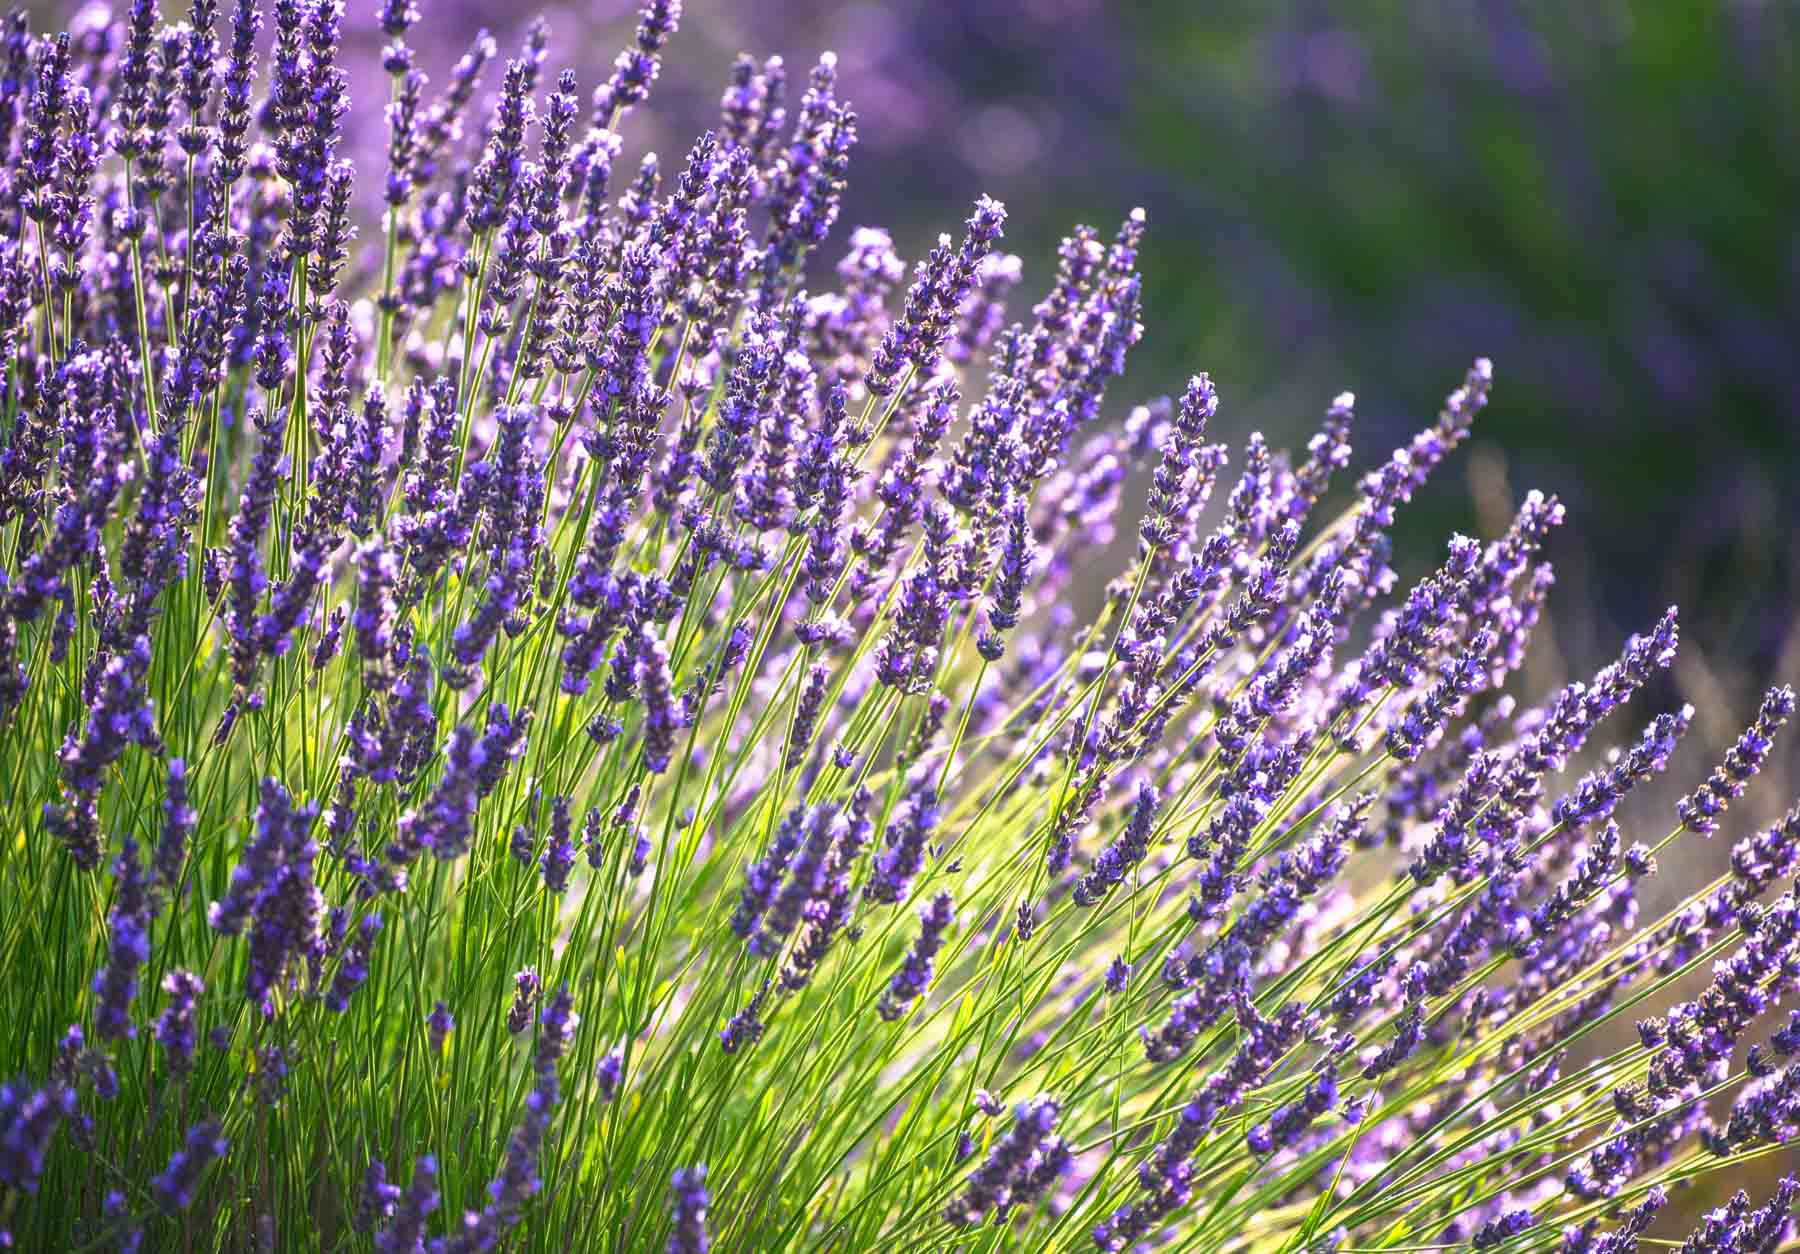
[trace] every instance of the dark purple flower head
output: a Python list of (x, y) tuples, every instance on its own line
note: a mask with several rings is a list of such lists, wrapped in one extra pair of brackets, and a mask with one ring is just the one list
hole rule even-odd
[(1132, 869), (1147, 857), (1159, 798), (1157, 790), (1147, 781), (1140, 784), (1129, 820), (1120, 836), (1097, 855), (1090, 870), (1076, 886), (1073, 897), (1077, 905), (1085, 907), (1098, 904), (1111, 889), (1123, 882)]
[(1188, 492), (1210, 491), (1210, 478), (1198, 465), (1208, 423), (1218, 410), (1218, 395), (1206, 373), (1190, 377), (1154, 475), (1139, 534), (1145, 546), (1152, 550), (1170, 547), (1180, 535), (1180, 520), (1190, 512), (1193, 504)]
[(706, 1169), (704, 1164), (690, 1168), (676, 1169), (671, 1180), (671, 1209), (673, 1229), (666, 1247), (669, 1254), (705, 1254), (712, 1246), (707, 1230), (707, 1209), (710, 1203), (710, 1195), (705, 1187)]
[(1719, 826), (1718, 820), (1732, 800), (1742, 796), (1750, 781), (1760, 770), (1771, 749), (1774, 735), (1794, 713), (1795, 697), (1792, 687), (1783, 686), (1771, 690), (1766, 694), (1755, 719), (1727, 752), (1723, 761), (1696, 790), (1677, 803), (1677, 811), (1686, 827), (1710, 836)]
[(1001, 236), (1006, 211), (1000, 203), (984, 196), (977, 203), (960, 246), (952, 250), (948, 236), (940, 236), (938, 245), (917, 269), (915, 281), (909, 290), (901, 318), (888, 330), (875, 354), (866, 386), (877, 397), (891, 396), (899, 387), (903, 373), (929, 379), (941, 358), (960, 309), (973, 286), (978, 265)]
[(997, 663), (1004, 654), (1006, 633), (1018, 625), (1025, 591), (1037, 560), (1037, 550), (1030, 531), (1028, 503), (1023, 496), (1016, 496), (1009, 502), (1005, 514), (1005, 534), (992, 587), (992, 597), (987, 614), (988, 630), (979, 638), (978, 647), (983, 659)]
[[(761, 922), (749, 938), (750, 952), (760, 957), (777, 956), (816, 898), (830, 886), (825, 883), (832, 851), (839, 843), (847, 822), (833, 806), (823, 805), (792, 812), (783, 826), (789, 829), (773, 852), (778, 856), (785, 842), (792, 842), (792, 856), (786, 860), (785, 878)], [(734, 918), (734, 926), (753, 905), (748, 884), (740, 900), (739, 916)]]
[(533, 1057), (533, 1082), (525, 1100), (524, 1111), (509, 1138), (498, 1174), (487, 1185), (488, 1202), (480, 1212), (465, 1213), (464, 1238), (476, 1249), (488, 1249), (518, 1223), (527, 1204), (542, 1190), (542, 1151), (561, 1096), (558, 1064), (568, 1049), (579, 1021), (567, 985), (559, 988), (542, 1011)]
[(600, 1101), (612, 1101), (616, 1097), (623, 1079), (624, 1058), (622, 1050), (615, 1048), (601, 1058), (595, 1066), (595, 1081)]
[(1030, 1205), (1051, 1183), (1072, 1168), (1072, 1156), (1063, 1138), (1053, 1135), (1062, 1107), (1054, 1098), (1043, 1096), (1015, 1107), (1013, 1127), (995, 1142), (985, 1160), (970, 1176), (963, 1193), (948, 1205), (945, 1218), (960, 1227), (980, 1223), (993, 1211), (1003, 1218), (1015, 1206)]
[(441, 1056), (449, 1034), (454, 1030), (454, 1019), (447, 1005), (442, 1001), (436, 1001), (427, 1018), (427, 1025), (429, 1052), (434, 1056)]
[(1281, 1107), (1267, 1120), (1252, 1127), (1246, 1136), (1247, 1146), (1254, 1155), (1265, 1156), (1292, 1147), (1316, 1121), (1337, 1105), (1339, 1092), (1336, 1067), (1331, 1063), (1321, 1068), (1314, 1082), (1299, 1098)]
[(368, 914), (361, 919), (357, 933), (344, 952), (337, 972), (325, 997), (326, 1007), (335, 1013), (343, 1013), (348, 1010), (351, 997), (368, 979), (374, 941), (382, 926), (380, 914)]
[(152, 1196), (166, 1213), (175, 1214), (188, 1208), (194, 1202), (195, 1192), (208, 1166), (227, 1152), (230, 1143), (221, 1135), (221, 1125), (217, 1120), (207, 1119), (189, 1127), (184, 1137), (184, 1145), (173, 1154), (163, 1172), (153, 1178), (150, 1184)]
[(73, 728), (65, 739), (58, 756), (63, 780), (71, 791), (92, 796), (100, 791), (104, 772), (121, 758), (127, 748), (136, 745), (153, 752), (161, 750), (154, 710), (145, 688), (153, 658), (149, 635), (139, 635), (120, 653), (104, 654), (88, 705), (86, 724), (79, 735)]
[(479, 802), (496, 788), (512, 762), (524, 755), (530, 711), (512, 712), (505, 704), (495, 703), (489, 710), (484, 731), (477, 733), (469, 724), (458, 725), (451, 734), (443, 777), (421, 807), (404, 813), (399, 820), (400, 841), (406, 847), (431, 849), (442, 860), (452, 860), (467, 852), (473, 839), (475, 817)]
[(215, 930), (228, 935), (239, 935), (249, 926), (249, 958), (245, 994), (268, 1015), (274, 1012), (273, 996), (301, 960), (316, 962), (322, 957), (324, 901), (315, 881), (314, 866), (318, 850), (309, 833), (318, 810), (313, 805), (294, 807), (286, 789), (272, 778), (262, 781), (254, 831), (232, 874), (227, 895), (208, 906), (208, 921)]
[(382, 0), (377, 12), (377, 20), (383, 32), (391, 39), (397, 40), (403, 37), (411, 26), (419, 20), (420, 14), (418, 8), (409, 0)]
[(593, 95), (593, 126), (604, 129), (614, 127), (625, 111), (645, 100), (659, 73), (661, 51), (678, 26), (682, 13), (682, 0), (643, 0), (633, 45), (618, 54), (611, 76)]
[(40, 1088), (33, 1088), (22, 1079), (0, 1083), (0, 1183), (26, 1194), (36, 1194), (44, 1167), (45, 1157), (55, 1132), (62, 1122), (77, 1117), (76, 1094), (73, 1085), (53, 1082)]
[(508, 1031), (514, 1035), (521, 1033), (531, 1024), (533, 1010), (541, 988), (541, 980), (535, 968), (528, 966), (519, 971), (514, 977), (515, 991), (513, 1001), (508, 1011), (506, 1020)]
[(130, 1008), (137, 991), (138, 971), (150, 957), (149, 930), (154, 903), (136, 841), (127, 836), (113, 865), (115, 888), (113, 906), (108, 916), (107, 962), (94, 977), (93, 990), (96, 996), (95, 1033), (100, 1040), (120, 1041), (136, 1037), (136, 1028), (131, 1020)]
[(371, 1235), (384, 1228), (394, 1217), (403, 1191), (399, 1187), (388, 1182), (384, 1163), (379, 1159), (372, 1159), (365, 1172), (362, 1196), (351, 1222), (352, 1230), (364, 1235)]
[(195, 1017), (198, 999), (206, 989), (199, 975), (180, 968), (168, 972), (161, 985), (169, 1000), (166, 1007), (154, 1022), (154, 1035), (172, 1071), (178, 1075), (185, 1074), (191, 1064), (197, 1038)]
[(727, 1054), (734, 1054), (747, 1046), (753, 1046), (761, 1039), (766, 1027), (761, 1017), (762, 1009), (773, 984), (766, 979), (759, 989), (731, 1019), (720, 1033), (721, 1049)]
[(1522, 1207), (1508, 1210), (1483, 1225), (1471, 1239), (1471, 1246), (1477, 1250), (1486, 1250), (1524, 1232), (1533, 1225), (1534, 1219), (1531, 1210)]
[(415, 1162), (411, 1182), (398, 1200), (392, 1221), (375, 1235), (374, 1244), (378, 1254), (423, 1254), (427, 1219), (439, 1206), (442, 1199), (437, 1187), (437, 1161), (433, 1156), (424, 1155)]
[(874, 871), (864, 892), (868, 900), (875, 903), (890, 904), (902, 900), (911, 889), (912, 882), (923, 864), (927, 843), (938, 822), (939, 814), (935, 790), (926, 782), (915, 785), (888, 828), (884, 847), (875, 857)]
[(1607, 770), (1591, 772), (1582, 779), (1575, 790), (1552, 806), (1552, 819), (1568, 828), (1577, 829), (1610, 816), (1634, 785), (1662, 772), (1681, 736), (1685, 733), (1694, 713), (1692, 706), (1684, 706), (1676, 713), (1657, 716), (1645, 730), (1638, 743)]
[(949, 893), (940, 891), (920, 912), (920, 930), (900, 969), (892, 978), (878, 1005), (880, 1017), (891, 1021), (902, 1018), (926, 989), (932, 976), (936, 954), (943, 944), (945, 933), (954, 919), (953, 901)]
[(575, 864), (577, 853), (574, 842), (569, 797), (559, 796), (551, 800), (551, 830), (541, 861), (541, 871), (546, 889), (553, 894), (559, 894), (566, 890), (570, 874)]

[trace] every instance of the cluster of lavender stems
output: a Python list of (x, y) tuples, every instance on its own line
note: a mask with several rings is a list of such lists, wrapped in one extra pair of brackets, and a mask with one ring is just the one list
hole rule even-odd
[[(1500, 535), (1453, 538), (1428, 574), (1401, 581), (1390, 535), (1398, 513), (1470, 436), (1497, 383), (1479, 359), (1414, 438), (1352, 478), (1355, 397), (1338, 395), (1299, 452), (1220, 439), (1230, 383), (1197, 373), (1174, 396), (1134, 401), (1145, 212), (1067, 236), (1046, 279), (1003, 249), (1007, 210), (992, 198), (911, 259), (881, 230), (837, 223), (859, 129), (836, 60), (737, 59), (713, 127), (683, 153), (645, 154), (632, 133), (682, 18), (679, 0), (650, 0), (611, 66), (574, 59), (544, 21), (506, 50), (484, 32), (446, 65), (414, 51), (432, 1), (382, 0), (378, 57), (346, 48), (341, 0), (197, 0), (182, 13), (135, 0), (44, 33), (15, 13), (0, 42), (0, 957), (0, 1248), (588, 1250), (1189, 1249), (1250, 1254), (1433, 1249), (1628, 1254), (1688, 1196), (1694, 1254), (1772, 1254), (1793, 1239), (1796, 1183), (1767, 1171), (1800, 1137), (1800, 807), (1759, 828), (1750, 791), (1783, 762), (1794, 693), (1777, 686), (1729, 747), (1692, 744), (1693, 707), (1662, 710), (1680, 637), (1673, 609), (1554, 693), (1516, 691), (1551, 588), (1560, 502), (1532, 492)], [(1699, 849), (1730, 850), (1714, 880), (1650, 885)], [(381, 131), (386, 169), (357, 169), (348, 136)], [(1072, 609), (1112, 576), (1097, 614)]]

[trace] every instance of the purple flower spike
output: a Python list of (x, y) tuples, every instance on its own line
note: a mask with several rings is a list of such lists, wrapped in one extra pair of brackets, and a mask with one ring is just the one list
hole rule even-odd
[(441, 1057), (447, 1040), (454, 1027), (454, 1019), (447, 1005), (442, 1001), (437, 1001), (427, 1018), (427, 1025), (429, 1052), (434, 1056)]
[(1709, 836), (1718, 830), (1719, 820), (1732, 800), (1742, 796), (1750, 781), (1760, 770), (1771, 749), (1774, 735), (1791, 717), (1795, 708), (1795, 694), (1791, 687), (1783, 686), (1771, 690), (1766, 694), (1755, 719), (1727, 752), (1723, 761), (1696, 790), (1677, 803), (1677, 811), (1685, 827)]
[(551, 800), (551, 832), (540, 862), (540, 867), (545, 887), (550, 893), (559, 894), (566, 890), (570, 874), (576, 862), (577, 854), (574, 842), (569, 797), (559, 796)]
[(753, 1046), (761, 1039), (766, 1027), (761, 1017), (762, 1009), (772, 987), (771, 981), (765, 980), (759, 990), (730, 1020), (720, 1034), (721, 1049), (727, 1054), (733, 1054), (747, 1046)]
[(941, 948), (945, 933), (954, 919), (953, 901), (948, 892), (936, 894), (920, 914), (920, 931), (901, 968), (892, 978), (878, 1005), (878, 1011), (883, 1019), (893, 1021), (902, 1018), (928, 986), (933, 970), (936, 953)]
[(671, 1209), (673, 1229), (666, 1247), (668, 1254), (705, 1254), (712, 1246), (707, 1230), (707, 1211), (711, 1198), (705, 1186), (706, 1170), (704, 1164), (693, 1167), (677, 1169), (671, 1179)]
[(1147, 856), (1159, 797), (1157, 790), (1149, 782), (1140, 784), (1130, 819), (1123, 833), (1096, 856), (1092, 868), (1077, 885), (1074, 894), (1075, 904), (1086, 907), (1095, 905), (1114, 887), (1123, 882), (1132, 869)]
[(433, 1156), (419, 1157), (414, 1166), (411, 1182), (398, 1200), (391, 1223), (376, 1234), (374, 1244), (378, 1254), (421, 1254), (425, 1247), (425, 1229), (428, 1218), (440, 1205), (441, 1197), (437, 1187), (437, 1162)]
[(1003, 1219), (1015, 1206), (1029, 1205), (1052, 1183), (1073, 1167), (1073, 1157), (1064, 1139), (1053, 1134), (1062, 1108), (1055, 1099), (1045, 1096), (1016, 1106), (1013, 1127), (994, 1144), (984, 1162), (972, 1173), (964, 1192), (947, 1207), (946, 1218), (953, 1224), (965, 1226), (981, 1222), (991, 1211)]
[(928, 784), (916, 785), (888, 829), (885, 848), (875, 857), (875, 870), (864, 893), (871, 902), (889, 904), (902, 900), (910, 890), (913, 879), (923, 864), (927, 840), (937, 824), (939, 816), (935, 791)]
[(185, 1074), (191, 1065), (196, 1043), (195, 1014), (198, 998), (206, 989), (200, 977), (185, 969), (174, 969), (163, 978), (162, 987), (169, 999), (168, 1005), (155, 1021), (154, 1035), (172, 1071), (178, 1075)]
[(374, 941), (382, 926), (380, 914), (371, 914), (363, 917), (359, 924), (357, 935), (345, 952), (331, 986), (325, 997), (326, 1007), (335, 1013), (343, 1013), (348, 1010), (351, 997), (368, 979)]
[(541, 986), (541, 980), (535, 968), (529, 966), (520, 970), (514, 977), (515, 990), (514, 999), (508, 1011), (506, 1022), (508, 1031), (515, 1036), (530, 1026), (533, 1008), (536, 1003)]
[(1471, 1246), (1477, 1250), (1489, 1249), (1528, 1230), (1534, 1223), (1532, 1212), (1526, 1208), (1516, 1208), (1507, 1211), (1483, 1225), (1471, 1239)]
[(623, 1052), (616, 1047), (600, 1059), (595, 1068), (595, 1082), (600, 1100), (609, 1102), (615, 1099), (623, 1079)]
[(403, 1190), (388, 1182), (384, 1163), (379, 1159), (372, 1159), (365, 1172), (362, 1197), (352, 1218), (352, 1229), (361, 1234), (370, 1235), (385, 1227), (394, 1218)]
[(0, 1082), (0, 1183), (28, 1194), (36, 1194), (50, 1143), (60, 1123), (76, 1117), (76, 1093), (71, 1086), (54, 1082), (34, 1090), (22, 1080), (14, 1082)]
[(198, 815), (189, 803), (186, 766), (182, 759), (176, 758), (168, 763), (167, 782), (163, 804), (164, 829), (153, 858), (153, 868), (156, 881), (162, 891), (173, 894), (180, 884), (188, 846)]
[(163, 1210), (171, 1215), (187, 1209), (194, 1202), (195, 1192), (208, 1166), (227, 1152), (230, 1144), (222, 1135), (219, 1121), (209, 1119), (190, 1127), (185, 1134), (183, 1146), (172, 1155), (164, 1171), (152, 1179), (150, 1186), (152, 1195)]
[(118, 1041), (134, 1038), (137, 1030), (130, 1017), (130, 1007), (137, 990), (139, 969), (150, 957), (149, 932), (152, 910), (149, 887), (136, 841), (127, 836), (112, 868), (116, 885), (113, 908), (108, 917), (109, 934), (107, 962), (94, 978), (93, 989), (96, 996), (95, 1031), (100, 1040)]

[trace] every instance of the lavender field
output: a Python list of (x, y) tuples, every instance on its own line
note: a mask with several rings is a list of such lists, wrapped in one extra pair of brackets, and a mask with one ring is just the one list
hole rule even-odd
[[(671, 67), (725, 15), (647, 0), (604, 54), (579, 12), (473, 31), (469, 13), (396, 0), (350, 15), (339, 0), (202, 0), (183, 8), (10, 18), (0, 56), (0, 1249), (110, 1251), (1205, 1251), (1212, 1253), (1770, 1254), (1795, 1249), (1800, 1085), (1800, 838), (1788, 652), (1695, 650), (1673, 605), (1615, 631), (1589, 602), (1559, 610), (1562, 537), (1600, 526), (1554, 494), (1514, 487), (1477, 432), (1507, 429), (1507, 366), (1468, 350), (1397, 447), (1363, 435), (1351, 391), (1313, 397), (1294, 441), (1238, 418), (1231, 363), (1145, 354), (1159, 206), (1123, 207), (1101, 227), (1054, 223), (1056, 204), (977, 197), (915, 241), (920, 200), (882, 156), (859, 192), (858, 74), (892, 104), (867, 56), (737, 56), (699, 108)], [(1003, 183), (1052, 156), (1015, 117), (969, 117)], [(1449, 482), (1476, 484), (1475, 524), (1420, 541), (1420, 506)], [(846, 215), (891, 189), (908, 225), (895, 234)]]

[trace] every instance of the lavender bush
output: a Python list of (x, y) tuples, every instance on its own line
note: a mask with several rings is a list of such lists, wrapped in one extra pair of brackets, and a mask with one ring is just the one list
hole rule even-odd
[[(15, 16), (0, 52), (0, 334), (6, 368), (0, 470), (0, 734), (8, 820), (0, 846), (0, 1243), (28, 1249), (953, 1249), (1560, 1250), (1628, 1254), (1683, 1184), (1783, 1150), (1800, 1124), (1800, 1016), (1779, 1009), (1800, 982), (1800, 813), (1737, 838), (1728, 871), (1654, 922), (1638, 919), (1639, 886), (1669, 844), (1722, 832), (1795, 703), (1781, 687), (1719, 764), (1681, 762), (1696, 783), (1671, 816), (1629, 795), (1671, 765), (1692, 711), (1623, 713), (1677, 650), (1673, 609), (1594, 676), (1526, 709), (1506, 694), (1552, 583), (1541, 549), (1563, 510), (1535, 493), (1490, 543), (1455, 536), (1432, 574), (1398, 587), (1385, 538), (1396, 511), (1468, 434), (1493, 380), (1478, 360), (1428, 428), (1362, 477), (1341, 512), (1321, 508), (1351, 457), (1352, 397), (1339, 396), (1297, 460), (1252, 437), (1231, 470), (1208, 376), (1113, 420), (1107, 394), (1139, 335), (1138, 211), (1110, 239), (1078, 227), (1038, 303), (1018, 307), (1001, 206), (988, 199), (909, 271), (877, 229), (829, 242), (857, 128), (828, 57), (804, 76), (744, 58), (724, 87), (719, 124), (678, 161), (622, 166), (620, 127), (649, 94), (680, 5), (649, 0), (635, 42), (596, 86), (552, 65), (544, 26), (508, 61), (486, 37), (431, 80), (407, 46), (414, 9), (385, 5), (386, 175), (341, 160), (355, 127), (335, 0), (201, 1), (173, 28), (148, 1), (46, 37)], [(1773, 1252), (1790, 1237), (1796, 1182), (1709, 1213), (1684, 1249)], [(1073, 611), (1134, 469), (1150, 478), (1134, 556), (1086, 621)]]

